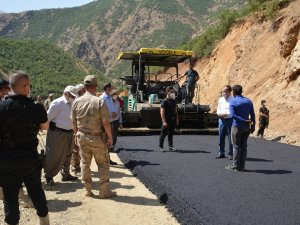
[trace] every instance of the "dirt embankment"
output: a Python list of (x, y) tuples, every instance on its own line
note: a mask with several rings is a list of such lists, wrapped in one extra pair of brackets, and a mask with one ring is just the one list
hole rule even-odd
[[(201, 77), (199, 82), (200, 88), (200, 100), (202, 104), (210, 104), (214, 112), (216, 109), (217, 103), (222, 87), (227, 84), (233, 85), (240, 84), (244, 87), (244, 95), (252, 99), (254, 103), (257, 114), (260, 106), (260, 101), (264, 99), (267, 100), (270, 111), (270, 125), (266, 133), (267, 138), (274, 139), (295, 145), (300, 145), (300, 66), (300, 0), (296, 0), (290, 4), (291, 5), (281, 11), (276, 19), (265, 21), (252, 17), (242, 22), (234, 27), (224, 40), (219, 43), (209, 58), (198, 61), (195, 68), (199, 73)], [(188, 66), (184, 63), (179, 70), (182, 75)]]

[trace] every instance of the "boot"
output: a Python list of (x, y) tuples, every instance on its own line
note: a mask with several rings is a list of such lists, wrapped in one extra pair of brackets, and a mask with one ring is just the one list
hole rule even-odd
[(39, 217), (39, 225), (50, 225), (49, 215), (48, 215), (44, 217)]
[(0, 200), (3, 200), (4, 198), (3, 191), (2, 187), (0, 187)]
[(117, 196), (116, 193), (116, 192), (111, 191), (109, 188), (109, 183), (107, 182), (103, 184), (100, 184), (100, 189), (99, 198), (102, 199), (113, 198)]
[(85, 196), (87, 197), (91, 197), (95, 194), (92, 193), (92, 188), (90, 183), (86, 183), (84, 184), (85, 190)]

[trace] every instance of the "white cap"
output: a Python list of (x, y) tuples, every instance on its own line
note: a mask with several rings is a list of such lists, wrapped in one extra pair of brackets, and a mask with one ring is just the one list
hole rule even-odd
[(75, 87), (77, 91), (77, 93), (81, 90), (85, 88), (83, 84), (77, 84)]
[(64, 93), (68, 92), (75, 97), (78, 97), (77, 93), (77, 89), (73, 86), (70, 85), (68, 86), (64, 89)]

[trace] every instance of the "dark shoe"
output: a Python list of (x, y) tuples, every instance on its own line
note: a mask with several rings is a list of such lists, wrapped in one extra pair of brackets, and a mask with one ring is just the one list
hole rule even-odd
[(228, 160), (233, 160), (233, 156), (229, 155), (228, 156)]
[(119, 165), (117, 163), (111, 160), (110, 161), (110, 165)]
[(237, 171), (241, 171), (235, 167), (231, 165), (228, 166), (226, 166), (225, 168), (226, 170)]
[(178, 150), (174, 147), (169, 147), (169, 150), (171, 151), (175, 151)]
[(159, 147), (159, 151), (164, 152), (165, 152), (164, 148), (163, 147)]
[(62, 177), (62, 181), (73, 181), (78, 180), (78, 177), (73, 176), (69, 174), (70, 175), (65, 176), (67, 177)]
[(46, 177), (46, 185), (50, 187), (55, 185), (53, 178), (50, 178)]
[(216, 157), (214, 158), (217, 159), (225, 158), (225, 155), (224, 154), (220, 154)]

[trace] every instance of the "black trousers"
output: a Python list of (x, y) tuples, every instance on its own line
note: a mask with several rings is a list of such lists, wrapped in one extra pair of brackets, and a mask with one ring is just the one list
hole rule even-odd
[(175, 130), (176, 125), (176, 121), (170, 121), (172, 122), (167, 122), (167, 128), (164, 128), (162, 125), (161, 132), (159, 140), (159, 147), (163, 148), (165, 137), (168, 136), (168, 141), (169, 147), (173, 147), (173, 137)]
[(9, 224), (14, 225), (18, 224), (20, 217), (19, 204), (18, 200), (19, 190), (24, 182), (25, 186), (27, 189), (28, 194), (31, 199), (39, 217), (44, 217), (48, 215), (48, 210), (46, 198), (41, 182), (41, 167), (36, 157), (27, 157), (29, 158), (15, 159), (4, 159), (0, 158), (0, 181), (3, 189), (4, 199), (5, 222)]
[(247, 144), (248, 138), (250, 134), (250, 129), (248, 128), (244, 128), (232, 126), (231, 133), (231, 138), (233, 146), (233, 166), (239, 170), (244, 170), (245, 168), (245, 163), (247, 156)]
[(259, 129), (257, 133), (257, 136), (259, 136), (263, 137), (264, 135), (265, 127), (266, 129), (267, 125), (263, 124), (260, 123), (259, 125)]
[(113, 140), (113, 149), (115, 145), (116, 145), (117, 141), (117, 136), (118, 138), (120, 124), (119, 120), (116, 120), (110, 123), (112, 132)]

